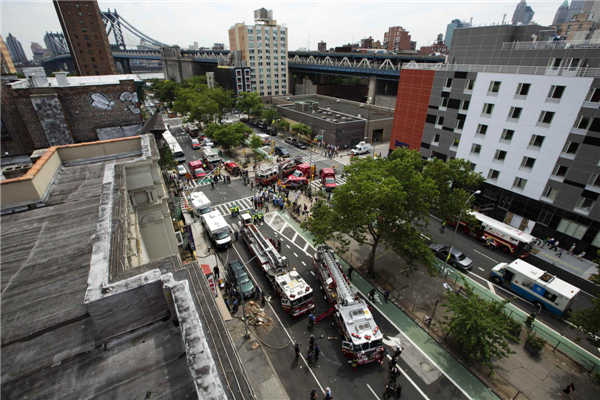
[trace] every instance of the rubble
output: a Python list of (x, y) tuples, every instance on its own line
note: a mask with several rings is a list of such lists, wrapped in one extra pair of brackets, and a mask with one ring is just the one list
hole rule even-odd
[(253, 301), (249, 301), (245, 306), (245, 311), (248, 324), (255, 326), (261, 326), (267, 328), (272, 327), (272, 320), (257, 303)]

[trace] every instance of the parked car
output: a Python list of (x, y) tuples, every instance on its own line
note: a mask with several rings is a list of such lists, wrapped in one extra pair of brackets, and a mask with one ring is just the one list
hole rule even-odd
[(288, 150), (281, 146), (275, 146), (274, 149), (274, 153), (278, 156), (285, 158), (289, 158), (290, 156), (290, 154)]
[(229, 272), (237, 290), (241, 290), (245, 298), (251, 297), (254, 295), (255, 289), (253, 282), (249, 279), (248, 275), (244, 269), (242, 263), (238, 260), (234, 260), (228, 263), (229, 268)]
[(248, 123), (248, 119), (246, 118), (240, 118), (240, 122), (244, 123)]
[(294, 143), (294, 145), (296, 148), (303, 149), (307, 149), (307, 147), (306, 143), (302, 142), (301, 142), (297, 141), (299, 142)]
[(294, 144), (298, 142), (296, 138), (292, 137), (286, 137), (284, 141), (287, 143), (292, 144)]
[(187, 169), (182, 165), (177, 165), (177, 171), (180, 177), (181, 176), (185, 176), (187, 173)]
[(200, 149), (201, 145), (199, 140), (197, 139), (192, 139), (192, 148), (195, 149)]
[[(458, 249), (452, 247), (452, 252), (448, 261), (449, 265), (462, 270), (470, 270), (473, 265), (473, 261)], [(428, 246), (434, 253), (437, 258), (444, 261), (448, 258), (448, 254), (451, 247), (440, 244), (435, 243)]]
[(214, 147), (214, 144), (210, 139), (206, 138), (202, 141), (202, 144), (203, 146)]
[(176, 118), (177, 116), (177, 114), (173, 113), (168, 113), (168, 117), (171, 118)]
[(277, 131), (274, 127), (274, 129), (268, 130), (267, 134), (268, 133), (271, 136), (277, 136)]

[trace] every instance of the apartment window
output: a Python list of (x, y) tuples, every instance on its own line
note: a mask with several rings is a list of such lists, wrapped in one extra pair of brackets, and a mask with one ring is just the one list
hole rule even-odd
[(580, 144), (575, 142), (567, 141), (564, 146), (562, 152), (568, 154), (576, 154), (578, 150)]
[(488, 173), (487, 179), (493, 180), (497, 180), (500, 174), (500, 171), (496, 170), (490, 169)]
[(468, 100), (462, 100), (460, 106), (460, 110), (468, 110), (470, 103), (470, 101)]
[(508, 116), (509, 119), (519, 119), (520, 116), (523, 109), (519, 107), (511, 107)]
[(514, 130), (504, 129), (501, 136), (501, 140), (511, 141), (514, 135)]
[(540, 224), (546, 226), (551, 222), (552, 216), (551, 212), (549, 211), (543, 210), (539, 215), (537, 221)]
[(519, 83), (516, 93), (516, 95), (523, 96), (527, 96), (530, 88), (531, 84), (527, 83)]
[(536, 160), (536, 159), (530, 157), (524, 156), (520, 167), (532, 169), (535, 164)]
[(580, 58), (570, 58), (566, 60), (565, 68), (568, 70), (573, 71), (577, 69), (579, 67), (581, 60)]
[(585, 197), (580, 197), (579, 201), (577, 203), (576, 208), (589, 212), (593, 207), (596, 201)]
[(552, 174), (553, 176), (560, 177), (565, 177), (567, 173), (568, 169), (568, 167), (561, 165), (557, 164), (554, 168)]
[(552, 58), (549, 60), (548, 67), (550, 69), (551, 69), (555, 70), (559, 68), (560, 68), (562, 62), (562, 58)]
[(538, 123), (547, 124), (551, 124), (553, 118), (555, 113), (554, 112), (546, 111), (542, 111), (538, 120)]
[(591, 125), (592, 119), (591, 117), (583, 116), (578, 116), (575, 122), (574, 127), (574, 128), (579, 129), (585, 130), (589, 129), (590, 125)]
[(575, 238), (578, 239), (582, 239), (584, 235), (588, 228), (588, 226), (572, 221), (566, 218), (562, 218), (556, 230), (560, 232)]
[(483, 106), (482, 114), (487, 115), (491, 115), (493, 111), (494, 107), (494, 104), (486, 103)]
[(516, 177), (513, 183), (513, 188), (524, 189), (526, 185), (527, 181), (528, 180), (518, 177)]
[(453, 79), (451, 78), (446, 78), (444, 84), (443, 88), (451, 88)]
[(467, 79), (465, 83), (465, 87), (464, 90), (470, 90), (472, 91), (474, 86), (475, 80), (471, 79)]
[(561, 99), (565, 89), (565, 86), (557, 86), (553, 85), (551, 87), (547, 97), (551, 99)]
[(494, 160), (500, 161), (504, 161), (506, 157), (507, 153), (506, 151), (500, 150), (496, 150), (495, 157), (494, 155)]
[(473, 144), (471, 148), (471, 154), (480, 154), (481, 150), (481, 145), (479, 144)]
[(600, 90), (595, 88), (590, 88), (586, 97), (585, 101), (590, 102), (596, 102), (596, 103), (600, 102)]
[(442, 116), (437, 116), (435, 125), (438, 126), (442, 126), (444, 122), (444, 117)]
[(477, 129), (476, 133), (481, 135), (485, 135), (487, 133), (488, 125), (479, 124), (477, 128)]
[(529, 146), (537, 147), (541, 147), (544, 141), (545, 137), (540, 135), (532, 135), (532, 138), (530, 139)]
[(600, 187), (600, 176), (597, 174), (592, 174), (587, 184), (591, 186), (595, 186)]
[(456, 124), (455, 129), (460, 130), (461, 130), (465, 127), (464, 126), (465, 121), (463, 120), (457, 120)]
[(445, 108), (448, 106), (449, 98), (445, 97), (442, 97), (440, 100), (440, 105), (438, 106)]
[(558, 191), (558, 190), (547, 185), (542, 194), (542, 196), (547, 198), (553, 200), (557, 197)]
[(452, 142), (451, 147), (458, 147), (460, 142), (460, 139), (458, 138), (454, 138)]
[(498, 93), (501, 85), (501, 82), (495, 81), (491, 81), (488, 89), (488, 93)]
[(75, 3), (75, 6), (78, 10), (80, 7), (78, 3)]

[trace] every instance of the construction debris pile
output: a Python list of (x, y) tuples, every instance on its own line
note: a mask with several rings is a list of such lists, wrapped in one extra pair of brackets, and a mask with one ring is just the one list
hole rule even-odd
[(250, 301), (245, 304), (245, 308), (246, 316), (248, 324), (255, 326), (261, 326), (267, 328), (272, 327), (272, 319), (268, 317), (261, 307), (254, 301)]

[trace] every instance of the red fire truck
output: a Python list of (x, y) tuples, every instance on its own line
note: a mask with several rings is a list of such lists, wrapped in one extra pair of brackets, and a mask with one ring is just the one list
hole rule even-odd
[[(300, 164), (298, 158), (292, 160), (289, 159), (267, 168), (261, 169), (256, 172), (255, 182), (260, 185), (265, 186), (277, 181), (281, 178), (285, 178), (296, 171), (296, 167)], [(301, 156), (300, 159), (301, 162)]]
[(194, 178), (199, 179), (203, 178), (206, 176), (206, 172), (204, 170), (204, 165), (203, 161), (199, 160), (195, 160), (197, 161), (190, 161), (188, 165), (191, 173), (194, 177)]
[(268, 279), (270, 284), (276, 291), (277, 295), (281, 298), (281, 302), (284, 312), (296, 317), (306, 313), (310, 310), (314, 308), (313, 293), (312, 289), (305, 281), (295, 269), (289, 271), (288, 259), (280, 255), (270, 241), (266, 240), (262, 234), (252, 222), (249, 214), (243, 214), (242, 217), (244, 223), (241, 229), (241, 235), (249, 248), (256, 258), (257, 262)]
[(342, 351), (345, 357), (352, 359), (357, 358), (359, 365), (375, 362), (382, 363), (385, 355), (382, 332), (374, 321), (370, 308), (357, 294), (353, 292), (349, 282), (340, 265), (336, 260), (334, 251), (329, 246), (321, 245), (317, 249), (313, 259), (313, 265), (315, 274), (320, 282), (326, 298), (331, 308), (315, 319), (317, 323), (333, 313), (339, 330), (344, 337), (342, 344)]

